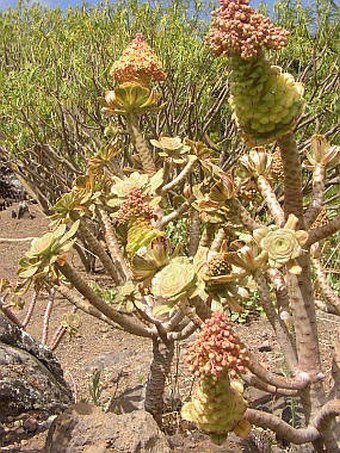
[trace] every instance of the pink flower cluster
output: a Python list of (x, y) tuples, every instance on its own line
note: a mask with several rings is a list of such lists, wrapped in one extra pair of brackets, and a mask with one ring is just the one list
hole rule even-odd
[(142, 191), (139, 187), (133, 187), (127, 194), (127, 198), (122, 204), (118, 212), (117, 218), (120, 224), (128, 223), (131, 219), (141, 218), (149, 220), (153, 218), (153, 209), (146, 201), (144, 195)]
[(233, 330), (233, 325), (226, 315), (218, 311), (210, 318), (205, 323), (204, 327), (194, 342), (189, 345), (187, 353), (187, 360), (190, 365), (190, 371), (198, 377), (207, 376), (217, 376), (228, 373), (232, 377), (244, 372), (249, 360), (247, 354), (246, 348), (240, 340), (238, 336)]
[(249, 6), (249, 0), (220, 0), (221, 6), (211, 14), (215, 17), (212, 22), (212, 26), (206, 38), (206, 42), (214, 55), (218, 56), (224, 53), (231, 56), (236, 54), (240, 55), (242, 59), (250, 59), (258, 55), (262, 50), (266, 49), (275, 51), (286, 46), (288, 39), (288, 32), (280, 27), (274, 26), (269, 18), (255, 12), (253, 8)]
[(136, 82), (146, 86), (150, 83), (151, 80), (165, 80), (166, 76), (162, 69), (162, 66), (155, 53), (144, 40), (142, 33), (137, 33), (135, 38), (127, 47), (118, 61), (114, 62), (111, 68), (110, 73), (114, 80), (121, 82)]

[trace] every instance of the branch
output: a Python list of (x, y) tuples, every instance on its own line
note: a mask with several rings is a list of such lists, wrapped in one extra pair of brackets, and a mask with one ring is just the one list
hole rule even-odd
[(229, 204), (233, 210), (233, 214), (238, 216), (243, 225), (250, 231), (260, 228), (263, 226), (261, 223), (257, 222), (252, 218), (248, 212), (240, 202), (238, 199), (234, 198), (230, 200), (229, 199)]
[(340, 415), (340, 399), (336, 399), (334, 400), (328, 401), (321, 409), (319, 413), (316, 417), (314, 423), (315, 427), (320, 431), (324, 431), (328, 426), (332, 419)]
[(188, 200), (181, 205), (175, 210), (166, 216), (165, 216), (158, 221), (156, 225), (157, 228), (162, 229), (171, 221), (175, 220), (186, 211), (190, 208), (191, 204), (195, 199), (194, 195), (191, 195)]
[(264, 176), (260, 175), (257, 179), (257, 185), (261, 193), (261, 194), (270, 210), (273, 216), (275, 222), (277, 226), (282, 227), (285, 222), (285, 216), (284, 212), (281, 207), (273, 190), (268, 181)]
[(305, 224), (305, 228), (308, 229), (313, 223), (317, 217), (322, 207), (322, 204), (324, 192), (324, 185), (326, 173), (326, 168), (322, 165), (317, 165), (314, 170), (313, 173), (312, 188), (313, 186), (313, 198), (304, 216)]
[(289, 294), (287, 286), (283, 277), (279, 270), (274, 268), (270, 268), (266, 271), (271, 281), (273, 284), (276, 296), (277, 305), (281, 313), (283, 310), (289, 313), (290, 311), (290, 305)]
[(118, 326), (110, 319), (92, 305), (86, 299), (82, 299), (74, 290), (69, 288), (64, 284), (59, 285), (54, 288), (65, 298), (70, 302), (77, 308), (86, 313), (102, 321), (103, 321), (111, 326), (116, 328), (121, 326)]
[(135, 335), (150, 338), (154, 335), (151, 331), (131, 318), (119, 313), (111, 306), (104, 301), (89, 287), (80, 274), (66, 262), (63, 266), (57, 265), (58, 270), (64, 275), (85, 298), (97, 309), (110, 319), (121, 326), (126, 331)]
[(180, 332), (172, 332), (167, 335), (169, 340), (180, 341), (180, 340), (184, 340), (190, 337), (197, 329), (197, 325), (190, 321), (187, 325), (187, 326), (183, 328)]
[(83, 220), (81, 220), (79, 227), (80, 234), (87, 244), (89, 248), (99, 259), (103, 265), (105, 269), (113, 279), (115, 283), (119, 284), (119, 277), (116, 269), (111, 259), (98, 240), (92, 233), (89, 229), (85, 224)]
[[(264, 382), (273, 386), (277, 388), (285, 389), (298, 390), (302, 390), (306, 388), (311, 382), (311, 378), (308, 374), (303, 372), (297, 373), (296, 377), (292, 378), (286, 377), (282, 377), (268, 370), (259, 363), (255, 355), (248, 351), (249, 363), (247, 367), (250, 371)], [(316, 378), (318, 381), (323, 377), (323, 375)]]
[(276, 335), (277, 340), (283, 351), (288, 365), (291, 369), (295, 369), (297, 365), (297, 358), (296, 351), (292, 339), (286, 326), (284, 322), (279, 316), (274, 307), (272, 303), (268, 286), (265, 277), (259, 272), (253, 276), (257, 284), (261, 300), (262, 305), (268, 319)]
[(5, 303), (5, 299), (4, 297), (0, 297), (0, 310), (13, 322), (20, 327), (22, 327), (22, 324), (20, 320), (11, 308), (8, 307)]
[(190, 158), (185, 166), (179, 174), (171, 181), (167, 184), (162, 187), (161, 192), (162, 195), (165, 195), (168, 191), (172, 189), (182, 181), (183, 181), (190, 172), (192, 168), (197, 160), (196, 156), (192, 156), (196, 158)]
[(263, 391), (268, 392), (276, 396), (290, 396), (297, 397), (299, 394), (299, 390), (297, 390), (282, 388), (277, 387), (264, 382), (256, 376), (252, 374), (243, 374), (245, 375), (241, 375), (242, 380), (248, 385), (256, 388)]
[(220, 249), (224, 239), (225, 239), (226, 235), (225, 229), (223, 227), (218, 230), (212, 243), (210, 247), (210, 252), (219, 252)]
[(138, 153), (141, 160), (142, 166), (145, 173), (152, 175), (156, 173), (156, 168), (155, 163), (150, 150), (139, 128), (138, 123), (138, 119), (137, 115), (133, 114), (128, 114), (126, 120), (127, 128), (132, 142), (136, 149)]
[(116, 236), (113, 230), (111, 221), (106, 211), (102, 208), (98, 206), (98, 211), (99, 215), (104, 227), (105, 233), (105, 239), (112, 259), (114, 264), (119, 271), (120, 275), (119, 274), (120, 279), (119, 283), (125, 280), (128, 280), (132, 278), (132, 273), (129, 267), (123, 254), (120, 249)]
[(322, 240), (334, 234), (338, 231), (340, 230), (340, 215), (338, 215), (325, 225), (319, 227), (311, 231), (309, 231), (309, 237), (307, 242), (304, 247), (307, 248), (309, 247), (313, 244)]
[(320, 433), (316, 427), (310, 426), (306, 428), (298, 429), (294, 428), (280, 418), (272, 414), (268, 413), (262, 411), (248, 408), (245, 413), (245, 417), (250, 423), (263, 428), (268, 428), (275, 432), (279, 436), (287, 441), (298, 445), (317, 440), (320, 436)]
[(304, 229), (303, 218), (303, 202), (302, 179), (302, 172), (300, 159), (294, 135), (291, 133), (283, 136), (278, 139), (278, 143), (281, 153), (284, 170), (284, 209), (286, 220), (290, 214), (294, 214), (300, 221), (299, 228)]
[(47, 304), (43, 321), (43, 329), (41, 341), (42, 344), (47, 344), (47, 341), (49, 332), (49, 328), (50, 318), (54, 303), (55, 299), (55, 290), (53, 287), (49, 289), (48, 303)]
[(200, 230), (201, 222), (200, 224), (199, 214), (197, 210), (192, 210), (191, 217), (191, 222), (189, 236), (188, 255), (191, 257), (195, 256), (199, 244)]

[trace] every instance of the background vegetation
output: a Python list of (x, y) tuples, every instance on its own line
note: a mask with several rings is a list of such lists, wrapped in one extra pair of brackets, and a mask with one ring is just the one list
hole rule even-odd
[[(114, 4), (103, 3), (95, 7), (85, 6), (64, 10), (37, 5), (31, 6), (18, 5), (17, 9), (0, 12), (0, 147), (1, 159), (12, 166), (23, 178), (38, 198), (46, 212), (60, 194), (68, 189), (73, 179), (84, 167), (84, 159), (97, 151), (108, 121), (101, 114), (98, 98), (113, 86), (108, 68), (138, 31), (142, 32), (161, 59), (169, 77), (162, 87), (164, 98), (169, 99), (166, 109), (148, 120), (147, 136), (155, 137), (162, 133), (202, 139), (215, 149), (225, 168), (238, 156), (242, 146), (235, 126), (231, 121), (228, 103), (228, 75), (223, 58), (213, 59), (202, 42), (210, 21), (210, 12), (215, 6), (205, 2), (173, 1), (167, 2), (157, 1), (151, 6), (149, 2), (141, 3), (136, 0), (120, 0)], [(337, 119), (339, 112), (337, 50), (338, 23), (333, 0), (319, 0), (312, 8), (287, 0), (280, 0), (274, 7), (274, 19), (292, 32), (289, 47), (280, 53), (278, 63), (305, 83), (308, 107), (299, 122), (301, 147), (307, 146), (310, 135), (315, 132), (324, 133), (334, 142), (337, 131)], [(128, 164), (129, 156), (127, 152), (124, 157)]]

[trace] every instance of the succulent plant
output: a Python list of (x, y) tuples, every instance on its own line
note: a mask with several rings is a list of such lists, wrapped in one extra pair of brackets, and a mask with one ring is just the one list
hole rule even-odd
[(163, 150), (157, 153), (159, 156), (168, 158), (169, 157), (173, 159), (175, 163), (180, 164), (184, 162), (183, 156), (187, 155), (189, 150), (191, 149), (189, 145), (184, 144), (179, 137), (169, 137), (161, 135), (158, 141), (153, 139), (149, 142), (157, 148)]
[(163, 181), (163, 169), (157, 171), (151, 178), (149, 175), (136, 172), (131, 173), (128, 177), (123, 177), (113, 176), (113, 182), (111, 189), (112, 198), (107, 201), (108, 206), (113, 207), (119, 207), (121, 204), (123, 199), (125, 199), (130, 191), (135, 188), (139, 188), (142, 192), (144, 197), (151, 194), (150, 201), (154, 206), (158, 201), (158, 197), (154, 196), (156, 190), (162, 185)]
[(155, 53), (144, 40), (142, 33), (137, 33), (135, 39), (127, 46), (119, 60), (115, 61), (110, 69), (110, 73), (114, 80), (121, 82), (132, 82), (147, 86), (150, 84), (151, 80), (156, 80), (160, 81), (165, 80), (166, 74), (163, 72), (161, 64)]
[(337, 166), (340, 162), (340, 146), (331, 146), (323, 135), (315, 134), (312, 138), (310, 147), (306, 154), (307, 160), (308, 158), (308, 163), (305, 163), (305, 167), (312, 169), (319, 165), (330, 168)]
[(195, 203), (193, 205), (200, 213), (201, 220), (206, 223), (225, 223), (228, 200), (229, 200), (235, 195), (235, 188), (233, 179), (231, 175), (225, 172), (208, 160), (201, 163), (206, 176), (202, 183), (197, 185), (193, 186), (193, 193), (196, 199)]
[(118, 310), (127, 313), (131, 313), (137, 308), (143, 309), (144, 307), (141, 294), (137, 287), (132, 281), (127, 281), (124, 285), (117, 288), (117, 293), (114, 300), (114, 303)]
[[(136, 218), (135, 220), (129, 223), (127, 237), (126, 251), (131, 261), (137, 255), (143, 247), (147, 247), (150, 243), (158, 238), (165, 236), (165, 233), (152, 226), (149, 221), (142, 218)], [(135, 269), (138, 271), (138, 268)]]
[[(205, 284), (205, 290), (208, 294), (212, 295), (215, 300), (220, 302), (220, 304), (225, 305), (231, 310), (240, 312), (243, 309), (239, 303), (241, 300), (239, 289), (240, 284), (238, 280), (242, 277), (244, 273), (238, 273), (232, 265), (230, 258), (232, 253), (221, 252), (213, 256), (207, 263), (205, 267), (207, 268), (203, 277)], [(220, 283), (219, 279), (223, 279)]]
[(238, 57), (231, 58), (230, 63), (233, 70), (231, 78), (231, 94), (229, 102), (233, 112), (233, 118), (244, 133), (244, 140), (250, 146), (254, 146), (272, 142), (277, 138), (291, 131), (294, 127), (299, 116), (303, 111), (305, 103), (303, 96), (304, 89), (302, 83), (295, 82), (293, 76), (288, 73), (282, 73), (281, 67), (273, 66), (262, 56), (249, 61), (245, 61)]
[(121, 224), (134, 222), (135, 219), (144, 219), (150, 221), (153, 217), (153, 208), (148, 204), (142, 191), (139, 187), (134, 187), (130, 189), (126, 195), (126, 198), (122, 204), (116, 216), (118, 220)]
[(79, 314), (70, 312), (72, 313), (65, 313), (62, 318), (61, 324), (67, 331), (70, 335), (76, 335), (78, 332), (81, 325), (81, 319), (79, 315)]
[(200, 141), (193, 141), (186, 137), (183, 142), (186, 145), (190, 147), (190, 154), (192, 154), (196, 156), (201, 160), (205, 160), (210, 158), (211, 157), (212, 149), (208, 148), (206, 144)]
[(287, 265), (288, 269), (291, 273), (299, 274), (302, 270), (295, 259), (304, 253), (302, 247), (305, 244), (308, 238), (308, 233), (303, 230), (295, 230), (295, 229), (299, 220), (291, 213), (283, 229), (276, 226), (265, 227), (257, 229), (253, 233), (254, 238), (264, 252), (265, 251), (268, 255), (268, 261), (270, 266), (278, 268)]
[(187, 257), (177, 257), (172, 259), (168, 265), (167, 265), (155, 275), (152, 281), (151, 292), (156, 296), (164, 298), (170, 303), (175, 303), (182, 299), (190, 297), (196, 289), (197, 277), (194, 266)]
[(237, 169), (237, 175), (247, 178), (254, 176), (256, 177), (260, 175), (264, 176), (268, 175), (271, 169), (271, 156), (267, 153), (265, 149), (261, 147), (256, 147), (246, 154), (241, 157), (238, 163), (239, 165)]
[(230, 382), (227, 375), (222, 377), (211, 376), (201, 379), (198, 385), (191, 402), (185, 403), (181, 412), (182, 417), (186, 420), (196, 423), (199, 428), (210, 436), (214, 443), (221, 445), (227, 437), (229, 432), (234, 431), (241, 437), (245, 437), (249, 434), (251, 427), (249, 423), (244, 418), (244, 414), (247, 408), (247, 404), (243, 397), (243, 385), (238, 381), (234, 381)]
[(189, 345), (186, 356), (187, 360), (190, 365), (190, 370), (196, 377), (217, 376), (229, 375), (235, 377), (237, 374), (244, 373), (248, 363), (248, 358), (246, 349), (236, 333), (233, 329), (233, 324), (223, 312), (217, 311), (206, 321), (202, 330), (197, 336), (195, 341)]
[[(230, 255), (230, 262), (235, 266), (239, 268), (244, 269), (247, 273), (252, 274), (258, 271), (259, 269), (264, 268), (268, 257), (267, 252), (258, 247), (258, 245), (252, 240), (245, 243), (242, 241), (235, 241), (230, 245), (234, 248), (237, 248), (237, 251)], [(235, 244), (239, 243), (241, 245), (239, 247)]]
[[(96, 154), (92, 156), (87, 159), (88, 172), (91, 174), (98, 175), (102, 172), (107, 168), (110, 168), (111, 161), (118, 155), (123, 151), (117, 144), (116, 140), (109, 143), (102, 146)], [(116, 129), (108, 127), (106, 130), (106, 134), (114, 134), (114, 140), (117, 134)], [(109, 128), (113, 131), (108, 132)]]
[(264, 54), (265, 50), (276, 51), (287, 45), (288, 32), (272, 24), (269, 18), (255, 12), (249, 5), (249, 0), (220, 0), (221, 6), (214, 12), (215, 18), (206, 41), (214, 55), (226, 54), (229, 58), (229, 63), (233, 71), (231, 77), (231, 94), (229, 102), (233, 111), (233, 117), (239, 127), (243, 130), (245, 142), (251, 146), (272, 142), (278, 137), (290, 132), (294, 127), (298, 117), (302, 112), (304, 107), (303, 92), (303, 85), (294, 81), (293, 76), (287, 73), (283, 73), (280, 67), (270, 65)]
[(131, 113), (140, 114), (159, 110), (164, 106), (159, 104), (160, 95), (154, 91), (154, 90), (136, 83), (126, 82), (117, 87), (113, 90), (107, 91), (104, 98), (105, 102), (104, 106), (102, 109), (103, 113), (110, 115), (127, 115)]
[(247, 405), (243, 397), (243, 385), (238, 381), (230, 381), (229, 376), (235, 377), (237, 373), (243, 373), (248, 363), (247, 351), (237, 335), (233, 330), (232, 322), (221, 312), (217, 312), (206, 321), (202, 330), (196, 338), (195, 342), (190, 345), (187, 351), (187, 360), (190, 365), (190, 371), (199, 378), (199, 382), (191, 402), (184, 404), (181, 414), (183, 418), (196, 423), (201, 430), (209, 434), (215, 443), (220, 444), (225, 440), (229, 432), (234, 430), (240, 436), (247, 436), (250, 430), (250, 424), (243, 418)]
[(50, 220), (55, 224), (68, 222), (72, 217), (75, 214), (82, 216), (85, 214), (86, 210), (85, 211), (86, 203), (83, 201), (88, 201), (89, 197), (83, 198), (79, 192), (73, 191), (66, 193), (59, 198), (55, 204), (51, 209), (55, 213), (50, 216)]
[(287, 45), (288, 32), (280, 27), (273, 25), (269, 18), (255, 12), (253, 8), (249, 6), (250, 0), (220, 0), (220, 7), (212, 13), (214, 17), (211, 28), (206, 39), (206, 42), (213, 54), (217, 56), (223, 54), (231, 56), (236, 55), (240, 55), (242, 59), (248, 60), (253, 59), (266, 50), (276, 51)]
[(53, 231), (47, 232), (40, 237), (33, 239), (30, 250), (26, 252), (24, 256), (19, 262), (18, 274), (21, 281), (18, 286), (17, 290), (20, 295), (26, 292), (33, 279), (36, 281), (43, 281), (44, 278), (49, 276), (55, 279), (59, 276), (55, 266), (56, 263), (62, 266), (65, 261), (65, 255), (72, 247), (77, 239), (73, 239), (79, 226), (80, 221), (78, 219), (67, 232), (67, 224), (62, 224)]

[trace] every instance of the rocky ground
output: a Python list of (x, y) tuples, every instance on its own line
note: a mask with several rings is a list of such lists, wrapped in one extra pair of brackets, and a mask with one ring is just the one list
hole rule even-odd
[[(81, 313), (81, 326), (75, 335), (66, 335), (55, 352), (64, 371), (64, 377), (73, 391), (76, 402), (94, 402), (102, 411), (129, 412), (131, 408), (137, 408), (141, 406), (144, 384), (146, 383), (151, 356), (151, 345), (148, 340), (135, 337), (118, 330), (114, 330), (89, 316)], [(213, 446), (207, 436), (200, 433), (191, 425), (181, 422), (178, 411), (180, 402), (189, 397), (192, 386), (192, 381), (183, 359), (184, 344), (177, 347), (177, 354), (172, 373), (167, 386), (167, 400), (168, 408), (164, 418), (165, 432), (176, 453), (205, 453), (291, 451), (279, 440), (259, 429), (254, 429), (248, 439), (244, 441), (232, 435), (222, 447)], [(20, 219), (12, 218), (12, 210), (18, 209), (16, 204), (12, 207), (0, 213), (0, 278), (6, 278), (14, 282), (18, 260), (30, 244), (30, 240), (16, 241), (37, 235), (47, 228), (48, 222), (36, 204), (30, 206), (32, 214)], [(268, 323), (263, 318), (257, 318), (250, 323), (237, 327), (242, 340), (259, 354), (261, 362), (271, 369), (284, 372), (283, 360)], [(325, 371), (329, 370), (334, 341), (334, 333), (339, 327), (339, 321), (332, 316), (319, 312), (318, 317), (321, 340), (322, 357)], [(277, 411), (283, 411), (288, 420), (295, 414), (295, 422), (298, 423), (298, 410), (291, 401), (277, 401), (273, 398), (268, 399), (260, 392), (248, 391), (247, 396), (252, 406), (273, 408)], [(32, 319), (27, 328), (28, 332), (37, 339), (41, 339), (48, 294), (43, 294), (34, 310)], [(65, 313), (69, 313), (72, 308), (68, 302), (58, 296), (54, 304), (49, 327), (47, 342), (51, 341)], [(3, 448), (3, 452), (42, 452), (46, 437), (46, 432), (28, 440)], [(23, 319), (30, 301), (30, 294), (27, 294), (25, 308), (17, 314)], [(93, 278), (106, 278), (96, 274)], [(124, 432), (120, 431), (120, 435), (124, 437)]]

